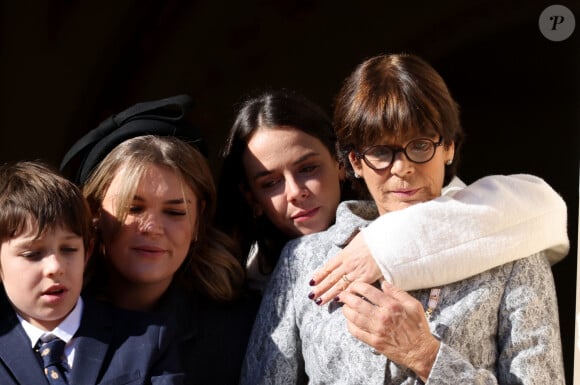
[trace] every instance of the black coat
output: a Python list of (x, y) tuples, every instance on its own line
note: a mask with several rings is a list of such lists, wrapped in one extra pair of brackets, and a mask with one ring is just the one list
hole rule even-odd
[(242, 364), (255, 316), (259, 306), (260, 298), (249, 294), (237, 300), (230, 302), (220, 302), (208, 299), (198, 295), (187, 295), (182, 291), (172, 287), (166, 294), (159, 311), (167, 316), (168, 324), (173, 324), (180, 345), (181, 363), (186, 374), (186, 385), (237, 385)]
[[(166, 326), (151, 315), (120, 310), (101, 303), (85, 300), (80, 326), (75, 336), (76, 351), (73, 365), (69, 378), (70, 383), (76, 385), (89, 385), (105, 383), (109, 385), (122, 384), (183, 384), (183, 374), (180, 369), (177, 351)], [(38, 358), (31, 347), (31, 343), (5, 296), (3, 288), (0, 284), (0, 385), (49, 385)]]

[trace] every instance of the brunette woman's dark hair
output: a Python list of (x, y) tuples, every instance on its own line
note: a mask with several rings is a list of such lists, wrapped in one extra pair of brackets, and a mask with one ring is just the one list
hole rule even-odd
[[(265, 91), (257, 96), (248, 98), (240, 107), (234, 123), (229, 132), (222, 155), (224, 160), (218, 187), (218, 224), (224, 231), (237, 239), (241, 247), (241, 255), (247, 257), (251, 248), (256, 242), (260, 251), (259, 258), (259, 266), (262, 273), (269, 274), (276, 263), (282, 248), (289, 238), (264, 216), (254, 217), (252, 209), (240, 189), (249, 188), (242, 160), (249, 140), (258, 128), (283, 127), (300, 130), (320, 140), (334, 158), (338, 160), (336, 149), (336, 138), (330, 118), (319, 106), (299, 94), (287, 90)], [(351, 194), (347, 186), (343, 186), (343, 196)]]

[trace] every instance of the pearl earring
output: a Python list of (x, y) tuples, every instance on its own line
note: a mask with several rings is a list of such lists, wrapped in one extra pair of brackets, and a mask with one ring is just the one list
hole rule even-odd
[(450, 159), (446, 161), (446, 165), (449, 166), (452, 164), (453, 160), (454, 159)]
[(362, 177), (356, 172), (355, 171), (354, 176), (356, 179), (360, 179)]

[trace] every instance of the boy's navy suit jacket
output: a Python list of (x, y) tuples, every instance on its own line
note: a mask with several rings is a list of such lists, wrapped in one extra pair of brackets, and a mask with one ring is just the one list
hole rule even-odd
[[(166, 328), (150, 316), (146, 314), (121, 310), (94, 301), (84, 300), (84, 308), (80, 327), (75, 336), (77, 340), (73, 367), (69, 376), (69, 385), (164, 384), (183, 384), (183, 376), (173, 338), (167, 335)], [(32, 348), (28, 338), (6, 298), (1, 289), (0, 300), (0, 385), (48, 385), (39, 360)]]

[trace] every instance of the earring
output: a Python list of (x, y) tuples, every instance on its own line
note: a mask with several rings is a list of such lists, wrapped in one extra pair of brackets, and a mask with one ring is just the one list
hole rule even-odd
[(446, 165), (449, 166), (452, 164), (453, 160), (454, 159), (450, 159), (446, 161)]
[(354, 176), (356, 179), (360, 179), (362, 177), (356, 172), (355, 171)]

